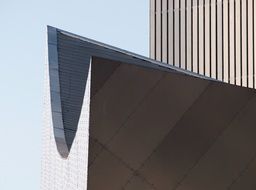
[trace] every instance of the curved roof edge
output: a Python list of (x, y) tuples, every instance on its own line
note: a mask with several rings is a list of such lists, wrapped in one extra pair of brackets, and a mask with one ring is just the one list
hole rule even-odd
[[(49, 32), (50, 31), (54, 31), (59, 32), (64, 35), (86, 42), (91, 45), (96, 46), (102, 50), (103, 51), (111, 51), (116, 54), (119, 58), (118, 61), (122, 61), (126, 62), (128, 61), (125, 61), (125, 57), (129, 57), (140, 61), (138, 65), (148, 67), (155, 69), (163, 70), (169, 72), (173, 72), (173, 71), (178, 73), (187, 75), (207, 80), (214, 81), (222, 83), (225, 83), (223, 82), (215, 79), (202, 75), (174, 66), (169, 64), (154, 60), (150, 58), (119, 48), (100, 42), (95, 40), (80, 36), (81, 35), (74, 34), (61, 29), (56, 28), (51, 26), (47, 26), (48, 30), (48, 31), (48, 35), (52, 35), (52, 32)], [(132, 63), (131, 61), (130, 64), (134, 64), (134, 59)], [(122, 58), (123, 55), (124, 59), (123, 61)], [(145, 62), (144, 64), (142, 63), (141, 62)]]

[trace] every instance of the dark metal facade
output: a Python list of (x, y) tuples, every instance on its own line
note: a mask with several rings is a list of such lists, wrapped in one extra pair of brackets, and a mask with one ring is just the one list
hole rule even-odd
[(256, 44), (255, 34), (256, 28), (256, 2), (253, 0), (150, 0), (150, 57), (158, 60), (167, 63), (226, 82), (251, 88), (255, 88), (256, 84), (255, 74), (256, 70), (255, 66)]
[(46, 66), (44, 114), (42, 173), (41, 190), (48, 190), (150, 190), (218, 190), (222, 189), (239, 190), (249, 190), (256, 189), (256, 116), (256, 97), (255, 90), (228, 84), (169, 65), (165, 64), (119, 49), (51, 27), (48, 27), (48, 62)]

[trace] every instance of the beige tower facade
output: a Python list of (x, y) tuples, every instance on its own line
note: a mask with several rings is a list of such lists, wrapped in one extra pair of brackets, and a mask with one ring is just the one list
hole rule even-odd
[(239, 85), (246, 87), (255, 88), (256, 84), (256, 80), (255, 76), (256, 70), (255, 63), (256, 47), (256, 40), (255, 36), (256, 26), (256, 2), (253, 0), (150, 0), (150, 57), (157, 60), (200, 74), (220, 80), (229, 83)]

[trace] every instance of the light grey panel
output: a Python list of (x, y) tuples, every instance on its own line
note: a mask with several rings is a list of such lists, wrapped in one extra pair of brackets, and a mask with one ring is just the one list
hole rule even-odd
[(174, 2), (174, 18), (175, 16), (174, 23), (174, 34), (175, 32), (174, 38), (175, 36), (174, 42), (175, 46), (174, 57), (175, 58), (174, 61), (175, 61), (174, 65), (178, 67), (180, 66), (180, 0), (174, 0), (175, 4)]
[(210, 65), (211, 53), (210, 55), (211, 48), (210, 30), (211, 19), (210, 16), (210, 0), (205, 0), (205, 33), (204, 31), (205, 39), (205, 75), (209, 77), (210, 77)]
[(193, 50), (193, 72), (198, 72), (198, 0), (193, 0), (193, 10), (192, 8), (193, 12), (193, 48), (192, 46)]
[(199, 40), (198, 38), (199, 47), (199, 61), (198, 59), (199, 63), (199, 73), (203, 75), (204, 75), (204, 63), (205, 65), (204, 59), (204, 55), (205, 57), (204, 52), (205, 51), (204, 44), (204, 35), (205, 37), (204, 28), (204, 18), (205, 20), (204, 13), (204, 0), (199, 0), (198, 10), (199, 10), (198, 14), (199, 18), (199, 32), (198, 30), (199, 34)]
[(230, 30), (229, 21), (229, 0), (224, 0), (223, 3), (223, 33), (224, 31), (223, 38), (223, 42), (224, 46), (223, 47), (223, 61), (224, 59), (223, 66), (223, 77), (224, 75), (223, 81), (228, 83), (229, 81), (229, 70), (230, 66), (229, 57), (230, 50), (229, 39), (229, 28)]
[(254, 72), (254, 77), (253, 75), (254, 79), (254, 89), (256, 86), (256, 33), (255, 35), (256, 29), (256, 3), (254, 0), (253, 2), (253, 35), (254, 39), (253, 40), (254, 43), (253, 50), (254, 48), (253, 53), (253, 59), (254, 57), (253, 61), (254, 63), (253, 62)]
[(192, 13), (192, 1), (194, 0), (187, 0), (187, 33), (186, 31), (187, 35), (187, 56), (186, 54), (187, 58), (187, 70), (192, 71), (192, 36), (193, 38), (192, 33), (192, 18), (193, 20)]
[(156, 46), (155, 39), (156, 41), (155, 36), (155, 28), (156, 30), (155, 21), (156, 23), (155, 18), (155, 13), (156, 15), (155, 8), (155, 0), (150, 0), (150, 58), (155, 59), (155, 50)]
[(223, 10), (222, 12), (223, 6), (223, 0), (217, 0), (217, 79), (222, 81), (223, 79), (223, 14), (222, 16)]
[(168, 62), (169, 64), (174, 65), (174, 48), (175, 44), (174, 43), (174, 0), (168, 0), (168, 24), (169, 22), (168, 27), (168, 41), (169, 39), (168, 44), (169, 44), (168, 55), (168, 60), (169, 58)]
[(236, 11), (236, 18), (235, 22), (236, 28), (236, 84), (238, 85), (242, 85), (241, 80), (242, 73), (241, 70), (241, 62), (242, 64), (241, 55), (241, 50), (242, 52), (241, 45), (241, 29), (242, 31), (241, 24), (241, 4), (243, 0), (237, 0), (235, 1)]
[(230, 29), (230, 82), (231, 84), (235, 84), (235, 60), (236, 62), (235, 55), (236, 57), (235, 50), (236, 39), (235, 34), (236, 33), (235, 30), (236, 30), (235, 25), (235, 18), (236, 20), (235, 13), (235, 0), (228, 0), (230, 1), (229, 6), (230, 4), (230, 9), (229, 7), (230, 13), (229, 17), (230, 23), (229, 25)]
[(248, 78), (247, 71), (248, 62), (247, 49), (247, 30), (247, 1), (249, 0), (242, 0), (242, 10), (241, 14), (242, 20), (242, 35), (241, 33), (242, 39), (242, 45), (241, 43), (242, 51), (242, 63), (241, 61), (242, 69), (242, 86), (247, 87), (247, 76)]
[(180, 37), (181, 41), (180, 39), (180, 47), (181, 45), (180, 49), (181, 49), (180, 55), (181, 53), (181, 58), (180, 62), (181, 64), (181, 68), (185, 69), (186, 67), (186, 2), (184, 2), (188, 0), (180, 0), (180, 6), (181, 4), (180, 11), (180, 25), (181, 23), (180, 30), (181, 28), (180, 35), (181, 35)]
[(253, 1), (255, 0), (248, 0), (248, 17), (247, 15), (248, 21), (247, 20), (248, 24), (248, 87), (253, 88), (253, 73), (254, 75), (253, 68), (253, 50), (253, 17)]
[(161, 7), (162, 9), (161, 4), (162, 0), (156, 0), (156, 60), (161, 61), (162, 49), (162, 20)]
[(217, 79), (217, 42), (216, 44), (217, 40), (217, 19), (216, 21), (217, 15), (217, 0), (211, 0), (211, 77)]
[(168, 31), (167, 28), (168, 26), (167, 21), (168, 23), (167, 15), (168, 17), (167, 12), (167, 7), (168, 3), (166, 2), (169, 0), (162, 0), (162, 62), (166, 63), (168, 62), (167, 57), (168, 59), (167, 51), (168, 53), (168, 39), (167, 35)]

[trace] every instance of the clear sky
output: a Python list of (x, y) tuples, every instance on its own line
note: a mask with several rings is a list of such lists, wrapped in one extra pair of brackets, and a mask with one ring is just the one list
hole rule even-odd
[(44, 66), (46, 58), (46, 26), (51, 25), (70, 32), (87, 37), (143, 55), (148, 56), (149, 32), (149, 0), (50, 0), (0, 0), (0, 68), (0, 127), (1, 131), (0, 144), (0, 190), (35, 190), (39, 189), (40, 183), (41, 140), (42, 122), (43, 82)]

